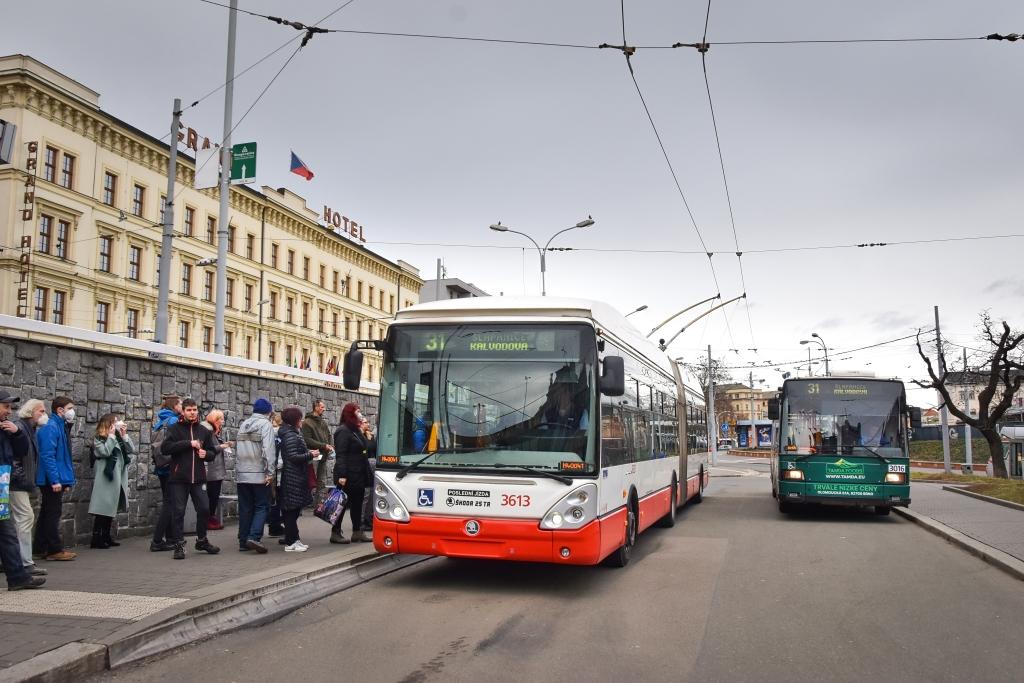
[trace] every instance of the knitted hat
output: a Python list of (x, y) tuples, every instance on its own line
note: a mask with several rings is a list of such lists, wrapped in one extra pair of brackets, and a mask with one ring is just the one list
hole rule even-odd
[(273, 411), (272, 405), (266, 398), (258, 398), (253, 405), (253, 413), (269, 414)]

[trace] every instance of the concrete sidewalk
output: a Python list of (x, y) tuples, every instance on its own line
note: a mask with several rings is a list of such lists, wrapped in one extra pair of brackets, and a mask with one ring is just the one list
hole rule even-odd
[(1024, 579), (1024, 511), (982, 500), (944, 489), (948, 482), (915, 482), (911, 486), (911, 508), (894, 508), (894, 511), (916, 522), (1008, 572)]
[[(155, 653), (165, 642), (151, 643), (167, 636), (168, 626), (201, 613), (206, 615), (205, 631), (221, 632), (233, 623), (220, 623), (226, 618), (242, 625), (277, 617), (284, 603), (299, 605), (351, 584), (351, 577), (334, 577), (341, 570), (377, 563), (387, 572), (399, 567), (393, 556), (378, 556), (371, 543), (343, 545), (329, 544), (330, 526), (306, 512), (299, 521), (301, 538), (311, 548), (305, 553), (286, 553), (276, 539), (264, 537), (269, 553), (238, 552), (237, 526), (209, 532), (209, 539), (222, 550), (217, 556), (194, 551), (194, 536), (188, 537), (187, 559), (175, 562), (169, 552), (149, 552), (149, 538), (125, 538), (120, 547), (103, 550), (76, 548), (79, 557), (73, 562), (39, 562), (50, 572), (43, 590), (0, 593), (0, 679), (33, 680), (22, 675), (29, 664), (45, 667), (47, 654), (64, 645), (63, 652), (79, 652), (67, 644), (79, 642), (102, 645), (104, 661), (109, 648), (111, 665)], [(243, 614), (228, 614), (218, 621), (208, 616), (226, 606), (237, 607), (249, 597), (267, 602)], [(132, 643), (117, 652), (118, 643)], [(278, 591), (289, 586), (287, 595)]]

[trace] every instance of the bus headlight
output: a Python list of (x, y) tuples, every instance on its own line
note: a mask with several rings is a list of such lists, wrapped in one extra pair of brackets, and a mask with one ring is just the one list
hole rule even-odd
[(805, 476), (803, 471), (794, 469), (790, 470), (781, 470), (781, 478), (784, 480), (794, 480), (801, 481), (805, 480)]
[(884, 483), (889, 484), (904, 484), (906, 481), (906, 475), (903, 473), (894, 473), (890, 472), (885, 475)]
[(595, 483), (587, 483), (571, 491), (550, 508), (541, 520), (540, 528), (549, 530), (564, 529), (577, 529), (597, 518), (597, 488)]
[(410, 518), (409, 512), (399, 498), (390, 487), (378, 478), (375, 483), (374, 488), (374, 504), (375, 514), (379, 519), (400, 522), (408, 522)]

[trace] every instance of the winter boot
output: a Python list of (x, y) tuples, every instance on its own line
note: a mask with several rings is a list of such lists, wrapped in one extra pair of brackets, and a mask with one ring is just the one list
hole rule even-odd
[(336, 531), (332, 531), (330, 538), (330, 543), (337, 544), (349, 544), (350, 540), (344, 537), (344, 536), (340, 530)]
[(103, 540), (107, 545), (109, 547), (117, 547), (122, 545), (112, 537), (112, 526), (113, 520), (112, 518), (106, 521), (103, 531)]
[(362, 530), (357, 530), (352, 533), (351, 540), (353, 542), (372, 542), (372, 538), (367, 537)]
[(108, 549), (110, 545), (105, 539), (101, 528), (99, 528), (97, 524), (94, 524), (90, 546), (90, 548), (97, 549)]
[(209, 542), (209, 540), (204, 538), (196, 541), (195, 545), (196, 551), (204, 551), (212, 555), (220, 552), (220, 548)]

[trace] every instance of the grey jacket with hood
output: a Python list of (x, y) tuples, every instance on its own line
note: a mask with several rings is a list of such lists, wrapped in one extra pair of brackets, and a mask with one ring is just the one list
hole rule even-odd
[(276, 451), (275, 435), (268, 414), (254, 413), (240, 425), (236, 438), (235, 452), (236, 458), (235, 464), (236, 484), (265, 484), (266, 478), (274, 474)]

